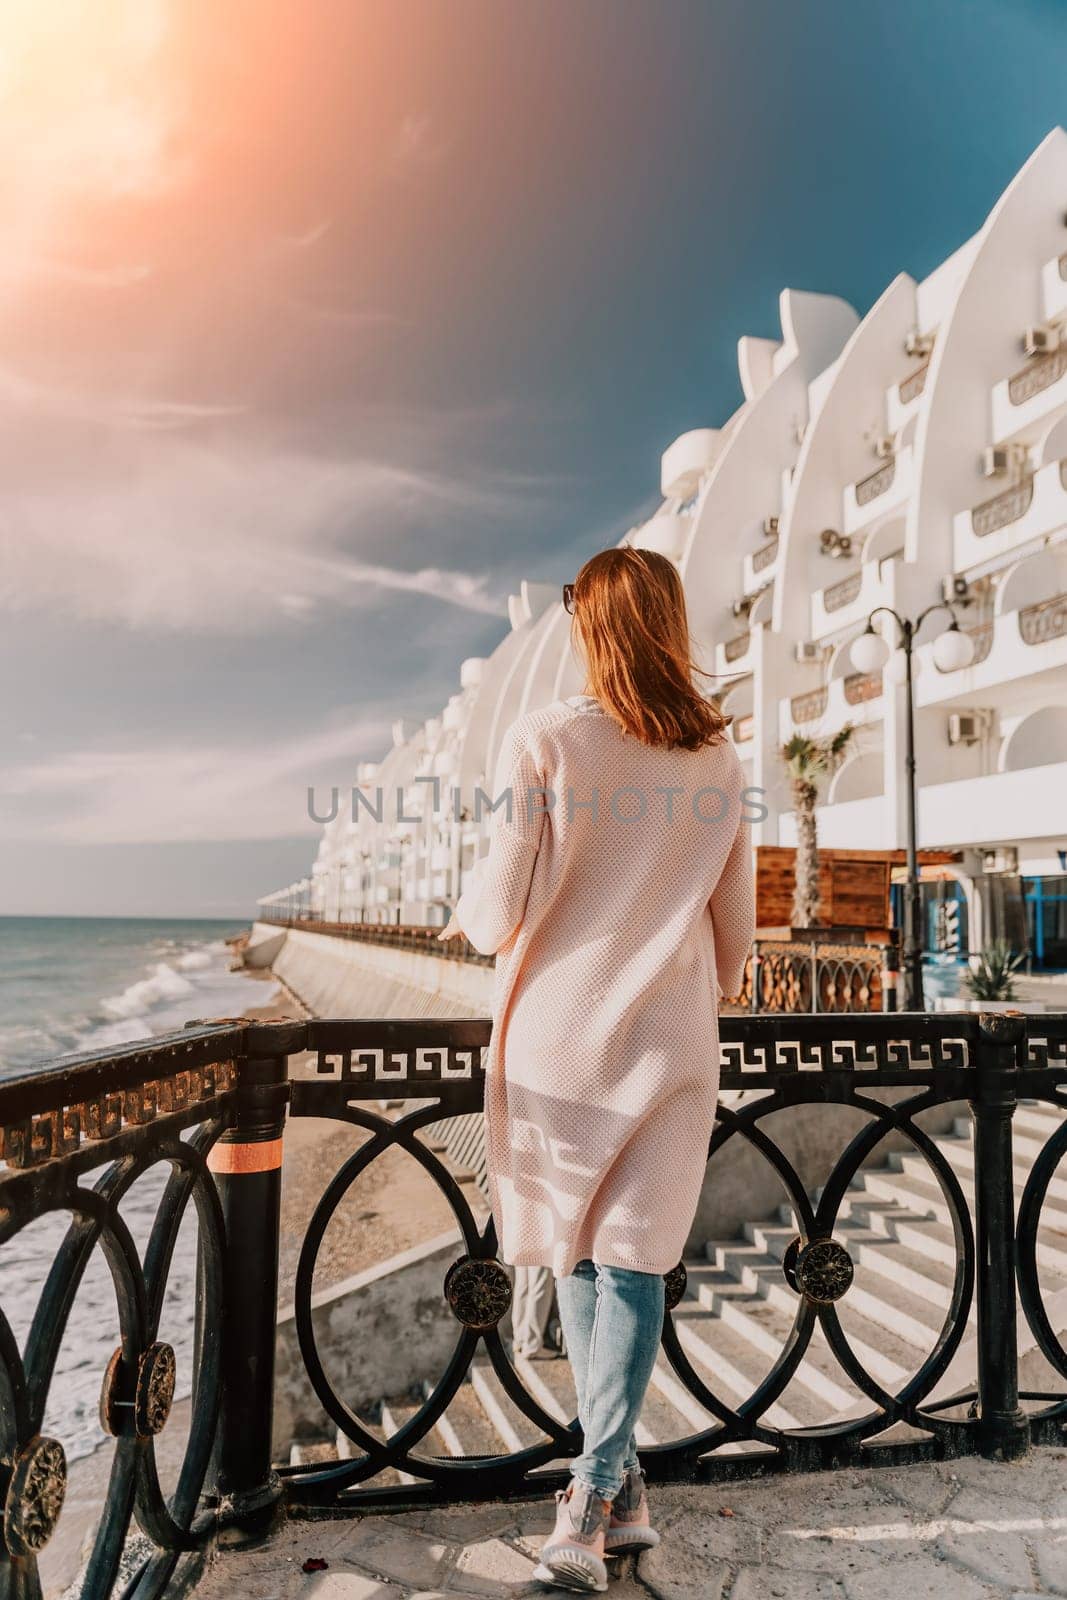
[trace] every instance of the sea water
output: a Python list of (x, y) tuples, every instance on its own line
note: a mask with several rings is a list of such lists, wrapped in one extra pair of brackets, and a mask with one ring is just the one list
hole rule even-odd
[[(104, 1049), (181, 1027), (189, 1020), (238, 1015), (249, 1006), (267, 1004), (274, 990), (229, 970), (231, 957), (225, 938), (242, 930), (239, 922), (136, 919), (0, 918), (0, 1078), (28, 1071), (44, 1060), (74, 1051)], [(78, 1289), (57, 1356), (43, 1431), (61, 1439), (69, 1458), (87, 1455), (104, 1440), (97, 1414), (103, 1374), (120, 1337), (117, 1293), (104, 1253), (97, 1243)], [(0, 1305), (23, 1351), (44, 1285), (72, 1219), (69, 1211), (46, 1214), (0, 1246)], [(191, 1390), (196, 1279), (196, 1227), (189, 1208), (170, 1266), (158, 1337), (175, 1346), (179, 1395)], [(171, 1167), (157, 1163), (138, 1179), (121, 1204), (121, 1214), (142, 1260)], [(88, 1188), (107, 1170), (103, 1167), (80, 1181)]]

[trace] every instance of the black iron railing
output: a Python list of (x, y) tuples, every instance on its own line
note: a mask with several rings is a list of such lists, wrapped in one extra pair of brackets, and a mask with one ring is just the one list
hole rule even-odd
[[(512, 1295), (490, 1222), (480, 1222), (463, 1186), (425, 1137), (428, 1128), (480, 1111), (487, 1021), (317, 1021), (199, 1026), (149, 1045), (66, 1060), (0, 1084), (0, 1242), (10, 1250), (26, 1227), (52, 1212), (68, 1221), (23, 1348), (0, 1319), (3, 1529), (0, 1594), (37, 1594), (36, 1562), (61, 1512), (65, 1476), (62, 1440), (41, 1436), (61, 1340), (72, 1325), (87, 1258), (99, 1245), (111, 1269), (121, 1340), (102, 1378), (101, 1421), (115, 1439), (114, 1464), (82, 1594), (109, 1596), (134, 1517), (152, 1548), (126, 1595), (158, 1596), (213, 1538), (261, 1530), (280, 1505), (334, 1515), (384, 1504), (544, 1493), (577, 1446), (575, 1425), (549, 1412), (525, 1384), (500, 1329)], [(680, 1386), (707, 1413), (707, 1425), (642, 1452), (650, 1478), (704, 1481), (754, 1472), (907, 1461), (974, 1452), (1007, 1459), (1061, 1435), (1067, 1415), (1067, 1351), (1042, 1295), (1038, 1229), (1043, 1205), (1067, 1145), (1067, 1116), (1043, 1146), (1014, 1206), (1012, 1116), (1023, 1097), (1067, 1113), (1067, 1017), (956, 1016), (732, 1017), (721, 1020), (721, 1102), (708, 1157), (712, 1166), (742, 1142), (770, 1165), (788, 1198), (799, 1233), (781, 1268), (796, 1302), (792, 1330), (766, 1374), (740, 1403), (694, 1364), (674, 1314), (686, 1283), (683, 1263), (670, 1273), (662, 1352)], [(312, 1289), (321, 1243), (354, 1183), (372, 1163), (400, 1150), (419, 1164), (448, 1202), (463, 1243), (440, 1283), (441, 1316), (453, 1319), (454, 1342), (421, 1403), (388, 1438), (375, 1431), (347, 1399), (318, 1348)], [(945, 1320), (921, 1366), (894, 1386), (876, 1375), (843, 1318), (855, 1265), (834, 1232), (850, 1184), (887, 1137), (902, 1141), (925, 1162), (956, 1241)], [(328, 1179), (304, 1237), (295, 1284), (295, 1320), (307, 1378), (348, 1453), (318, 1465), (276, 1466), (271, 1440), (283, 1122), (288, 1118), (328, 1118), (368, 1136)], [(446, 1457), (423, 1446), (478, 1356), (537, 1437), (512, 1454)], [(783, 1427), (774, 1409), (818, 1332), (862, 1403), (820, 1427)], [(180, 1219), (191, 1205), (200, 1225), (192, 1372), (181, 1373), (159, 1330)], [(848, 1107), (849, 1127), (813, 1189), (778, 1142), (774, 1113)], [(924, 1125), (927, 1113), (959, 1103), (970, 1108), (974, 1143), (974, 1202)], [(171, 1169), (146, 1250), (139, 1254), (120, 1215), (120, 1202), (138, 1176), (160, 1161)], [(175, 1490), (161, 1490), (153, 1442), (167, 1423), (176, 1380), (191, 1389), (191, 1428)], [(1058, 1382), (1050, 1392), (1019, 1394), (1017, 1302)], [(972, 1305), (977, 1313), (977, 1379), (945, 1393), (942, 1384), (967, 1332)]]

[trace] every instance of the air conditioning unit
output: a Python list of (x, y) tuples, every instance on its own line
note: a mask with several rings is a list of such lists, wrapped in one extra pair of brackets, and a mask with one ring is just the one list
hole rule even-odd
[(852, 543), (851, 536), (843, 535), (836, 530), (830, 529), (824, 529), (819, 537), (819, 545), (820, 553), (835, 558), (841, 558), (849, 556), (852, 551)]
[(778, 536), (779, 530), (779, 517), (775, 515), (766, 517), (763, 522), (763, 533), (765, 537), (769, 538)]
[(877, 437), (874, 444), (875, 455), (882, 460), (888, 460), (896, 456), (898, 445), (898, 440), (896, 434), (886, 434)]
[(987, 446), (983, 451), (981, 457), (981, 469), (984, 476), (988, 478), (1003, 476), (1010, 471), (1012, 464), (1012, 452), (1008, 447), (998, 446)]
[(1025, 354), (1031, 357), (1053, 353), (1059, 349), (1062, 337), (1060, 328), (1054, 325), (1045, 324), (1028, 327), (1024, 330), (1022, 337), (1022, 347)]
[(934, 335), (920, 333), (918, 329), (913, 329), (908, 334), (905, 341), (905, 349), (908, 356), (916, 358), (925, 358), (932, 352), (934, 341)]
[(960, 575), (954, 574), (947, 574), (941, 580), (941, 597), (943, 602), (950, 603), (967, 603), (971, 600), (970, 587), (967, 579)]
[(982, 867), (984, 873), (1015, 873), (1018, 869), (1018, 853), (1017, 848), (1008, 846), (982, 851)]
[(984, 719), (978, 712), (951, 712), (948, 718), (948, 743), (953, 746), (975, 744), (981, 740), (984, 730)]
[(795, 660), (801, 664), (817, 664), (823, 659), (824, 651), (822, 646), (814, 641), (804, 641), (796, 644), (795, 649)]

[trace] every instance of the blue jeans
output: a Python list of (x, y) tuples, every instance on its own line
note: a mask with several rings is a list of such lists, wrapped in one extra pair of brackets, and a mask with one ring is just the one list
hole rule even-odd
[(624, 1474), (638, 1466), (635, 1429), (653, 1368), (661, 1337), (664, 1309), (664, 1283), (663, 1276), (582, 1261), (577, 1264), (572, 1274), (556, 1280), (559, 1311), (575, 1380), (584, 1451), (573, 1463), (573, 1475), (606, 1499), (612, 1500), (622, 1485)]

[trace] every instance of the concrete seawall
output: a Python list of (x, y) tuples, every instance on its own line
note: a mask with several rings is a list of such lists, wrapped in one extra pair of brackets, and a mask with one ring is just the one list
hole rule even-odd
[(245, 955), (246, 966), (267, 967), (306, 1008), (317, 1016), (394, 1018), (424, 1016), (457, 1017), (487, 1017), (490, 1013), (494, 974), (492, 968), (461, 961), (295, 929), (280, 930), (268, 924), (255, 923)]

